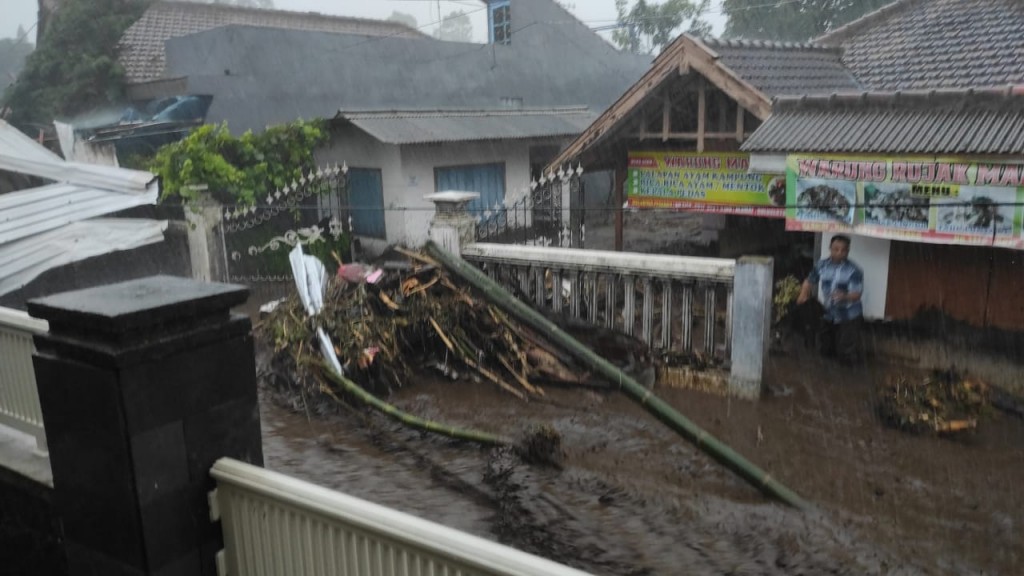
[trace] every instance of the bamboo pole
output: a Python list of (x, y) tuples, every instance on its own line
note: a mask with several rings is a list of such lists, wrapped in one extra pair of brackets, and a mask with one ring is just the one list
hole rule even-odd
[(717, 461), (724, 465), (764, 493), (799, 509), (809, 509), (809, 504), (794, 492), (775, 480), (767, 473), (688, 419), (619, 369), (582, 344), (539, 313), (510, 294), (502, 287), (464, 260), (449, 253), (429, 240), (426, 246), (428, 252), (450, 270), (482, 292), (484, 296), (513, 316), (542, 333), (549, 339), (620, 387), (630, 397), (667, 426)]
[[(511, 442), (498, 436), (475, 430), (455, 427), (420, 418), (400, 410), (394, 406), (379, 399), (343, 376), (338, 374), (325, 363), (320, 362), (321, 369), (328, 378), (348, 393), (354, 396), (364, 403), (384, 414), (409, 426), (422, 430), (456, 439), (465, 440), (487, 445), (504, 446), (513, 444)], [(336, 400), (341, 401), (329, 388), (325, 387), (325, 391)]]

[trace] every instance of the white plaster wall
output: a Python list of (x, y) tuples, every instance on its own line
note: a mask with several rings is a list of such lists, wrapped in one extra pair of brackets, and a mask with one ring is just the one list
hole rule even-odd
[[(384, 206), (388, 206), (389, 190), (394, 190), (402, 186), (400, 148), (394, 145), (384, 144), (358, 129), (350, 126), (333, 129), (330, 143), (316, 151), (315, 158), (318, 164), (323, 166), (346, 163), (349, 167), (375, 169), (381, 170), (384, 199)], [(385, 211), (385, 226), (386, 240), (360, 238), (364, 252), (372, 255), (379, 254), (389, 244), (395, 242), (394, 238), (396, 233), (404, 229), (404, 216), (390, 211)]]
[[(891, 240), (848, 234), (851, 238), (850, 259), (860, 266), (864, 273), (865, 279), (864, 293), (862, 298), (864, 317), (868, 319), (884, 319), (887, 293), (889, 263)], [(834, 233), (822, 233), (821, 258), (829, 257), (829, 245)]]
[(433, 215), (433, 203), (423, 199), (425, 195), (435, 193), (434, 167), (442, 167), (492, 163), (505, 163), (505, 177), (506, 203), (529, 192), (530, 175), (529, 168), (529, 141), (508, 141), (503, 142), (449, 143), (434, 145), (410, 145), (401, 147), (401, 161), (403, 182), (392, 189), (385, 189), (385, 205), (408, 209), (394, 213), (402, 215), (402, 232), (393, 236), (389, 224), (388, 239), (411, 246), (418, 246), (426, 241), (429, 223)]

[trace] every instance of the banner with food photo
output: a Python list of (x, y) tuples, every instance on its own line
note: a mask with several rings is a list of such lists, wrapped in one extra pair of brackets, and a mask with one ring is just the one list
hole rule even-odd
[(786, 229), (794, 231), (849, 232), (866, 236), (946, 244), (988, 245), (1024, 249), (1022, 230), (1024, 195), (1024, 165), (996, 163), (964, 158), (934, 157), (863, 157), (816, 155), (792, 155), (787, 158), (787, 194)]
[(627, 206), (633, 208), (653, 208), (777, 218), (784, 218), (786, 181), (784, 176), (778, 176), (749, 173), (749, 155), (744, 153), (698, 152), (630, 152), (626, 184)]

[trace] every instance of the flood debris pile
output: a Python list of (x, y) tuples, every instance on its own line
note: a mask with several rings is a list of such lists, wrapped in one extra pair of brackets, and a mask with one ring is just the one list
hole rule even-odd
[[(259, 337), (271, 346), (275, 365), (297, 373), (291, 381), (306, 389), (295, 392), (316, 396), (328, 383), (320, 358), (315, 331), (318, 325), (329, 335), (342, 366), (344, 376), (368, 391), (380, 394), (408, 385), (429, 371), (453, 379), (465, 378), (497, 386), (519, 399), (544, 396), (542, 384), (597, 385), (596, 379), (568, 355), (561, 352), (537, 332), (521, 324), (453, 278), (443, 267), (423, 254), (400, 250), (391, 252), (380, 268), (343, 266), (326, 287), (323, 310), (313, 320), (307, 317), (297, 297), (283, 301), (260, 323)], [(609, 335), (596, 331), (604, 346)]]
[(886, 423), (896, 428), (918, 434), (928, 433), (947, 434), (960, 433), (977, 429), (979, 420), (990, 407), (990, 389), (985, 383), (977, 379), (967, 377), (954, 369), (936, 370), (924, 378), (915, 378), (902, 374), (890, 378), (879, 385), (878, 406), (880, 415)]

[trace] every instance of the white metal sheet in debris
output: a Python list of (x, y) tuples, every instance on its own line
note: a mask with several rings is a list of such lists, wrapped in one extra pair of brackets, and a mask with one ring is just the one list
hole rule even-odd
[(56, 184), (0, 195), (0, 245), (22, 239), (32, 235), (55, 230), (70, 223), (84, 220), (155, 202), (155, 194), (129, 194), (67, 184)]
[(117, 219), (95, 219), (68, 224), (56, 230), (30, 236), (18, 241), (0, 244), (0, 295), (19, 289), (47, 270), (88, 258), (118, 251), (131, 249), (162, 241), (167, 224), (163, 221), (115, 218)]

